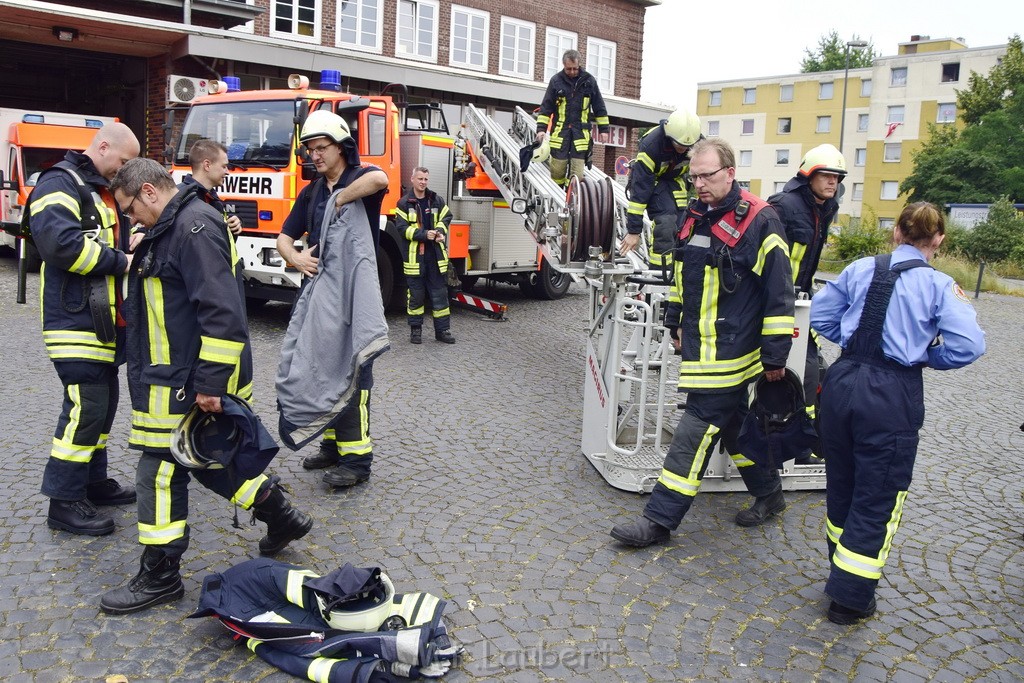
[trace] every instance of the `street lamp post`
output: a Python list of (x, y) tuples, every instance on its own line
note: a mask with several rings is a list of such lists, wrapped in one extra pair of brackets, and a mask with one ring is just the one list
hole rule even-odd
[(843, 94), (840, 131), (839, 148), (840, 154), (843, 154), (843, 146), (845, 131), (845, 122), (847, 102), (848, 75), (851, 49), (859, 50), (868, 46), (868, 42), (861, 40), (846, 41)]

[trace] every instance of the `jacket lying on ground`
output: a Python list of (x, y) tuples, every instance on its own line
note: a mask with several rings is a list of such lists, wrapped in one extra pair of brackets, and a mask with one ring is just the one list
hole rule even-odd
[[(441, 677), (462, 650), (452, 645), (441, 617), (446, 602), (427, 593), (394, 595), (389, 613), (402, 619), (404, 629), (355, 632), (334, 629), (325, 621), (311, 584), (322, 590), (331, 584), (342, 589), (344, 582), (336, 579), (374, 570), (357, 570), (347, 564), (320, 579), (315, 572), (267, 558), (247, 560), (223, 572), (205, 577), (198, 608), (190, 617), (214, 616), (246, 642), (247, 647), (267, 662), (289, 673), (322, 683), (366, 683), (370, 681), (394, 681), (396, 677)], [(332, 593), (339, 600), (350, 596)]]
[(276, 383), (280, 414), (278, 435), (289, 448), (296, 450), (320, 435), (341, 412), (359, 387), (360, 374), (367, 370), (374, 358), (389, 349), (388, 330), (378, 281), (375, 250), (372, 236), (366, 228), (368, 218), (362, 202), (352, 202), (334, 211), (335, 192), (329, 199), (320, 238), (318, 273), (304, 285), (295, 303), (283, 343)]

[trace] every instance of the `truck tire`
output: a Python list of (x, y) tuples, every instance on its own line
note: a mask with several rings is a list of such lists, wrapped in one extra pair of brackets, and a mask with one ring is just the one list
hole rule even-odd
[(404, 288), (396, 281), (395, 264), (387, 249), (378, 245), (377, 254), (377, 266), (380, 290), (385, 311), (395, 311), (404, 310)]
[(27, 272), (39, 272), (42, 265), (42, 260), (36, 247), (30, 242), (25, 245), (26, 247), (25, 256)]
[(551, 267), (546, 259), (542, 259), (539, 272), (531, 275), (530, 286), (528, 294), (537, 299), (546, 300), (556, 300), (562, 298), (568, 290), (571, 283), (571, 276), (560, 272)]

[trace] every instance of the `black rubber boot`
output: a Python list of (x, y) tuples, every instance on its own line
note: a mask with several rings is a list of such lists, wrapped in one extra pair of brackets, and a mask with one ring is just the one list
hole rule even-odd
[(642, 517), (635, 521), (614, 526), (610, 533), (614, 539), (626, 545), (639, 548), (669, 540), (670, 536), (669, 529), (645, 517)]
[(746, 527), (758, 526), (764, 523), (771, 517), (783, 511), (786, 507), (786, 502), (781, 488), (771, 494), (757, 498), (750, 508), (738, 512), (735, 519), (736, 524)]
[(253, 513), (255, 518), (267, 524), (267, 534), (259, 542), (259, 550), (262, 555), (271, 556), (276, 554), (292, 541), (305, 536), (313, 526), (313, 519), (310, 515), (293, 508), (282, 492), (275, 477), (271, 479), (268, 487), (258, 495), (258, 502), (253, 505)]
[(133, 613), (160, 604), (180, 599), (185, 594), (179, 569), (180, 565), (180, 558), (167, 556), (159, 547), (147, 546), (143, 553), (138, 574), (123, 587), (110, 591), (102, 596), (100, 603), (101, 610), (108, 614), (121, 615)]
[(317, 453), (305, 458), (302, 463), (303, 468), (309, 470), (322, 469), (332, 467), (338, 464), (339, 458), (335, 442), (326, 441), (321, 443)]

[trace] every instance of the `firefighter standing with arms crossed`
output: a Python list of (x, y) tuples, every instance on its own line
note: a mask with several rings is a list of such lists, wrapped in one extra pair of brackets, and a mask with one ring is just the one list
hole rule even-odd
[(680, 218), (688, 205), (691, 189), (685, 177), (689, 169), (688, 155), (692, 145), (702, 138), (699, 117), (685, 110), (675, 110), (668, 118), (652, 129), (640, 140), (637, 156), (631, 165), (627, 191), (629, 199), (627, 210), (627, 234), (622, 240), (619, 252), (622, 256), (635, 249), (643, 231), (643, 216), (646, 210), (651, 222), (651, 232), (648, 236), (648, 260), (651, 266), (671, 271), (672, 253)]
[(107, 440), (119, 399), (118, 366), (124, 362), (124, 320), (121, 315), (121, 281), (130, 264), (127, 230), (107, 185), (124, 163), (138, 155), (141, 146), (129, 127), (115, 122), (102, 127), (84, 153), (69, 151), (62, 162), (43, 173), (30, 198), (27, 210), (31, 234), (43, 261), (41, 277), (42, 328), (45, 347), (64, 387), (64, 400), (43, 477), (42, 493), (50, 498), (47, 525), (78, 534), (100, 536), (115, 531), (113, 518), (95, 506), (134, 503), (135, 490), (107, 477)]
[(699, 196), (688, 207), (674, 255), (674, 282), (664, 322), (681, 354), (679, 390), (687, 392), (687, 407), (676, 427), (661, 473), (640, 520), (614, 526), (610, 535), (627, 546), (642, 547), (666, 541), (688, 511), (698, 491), (709, 457), (722, 440), (756, 502), (736, 515), (737, 525), (758, 526), (786, 508), (778, 470), (760, 468), (736, 449), (736, 436), (748, 409), (748, 385), (763, 372), (769, 382), (783, 379), (794, 330), (794, 298), (788, 251), (778, 215), (767, 203), (739, 187), (735, 180), (735, 156), (730, 146), (719, 138), (698, 141), (691, 151), (689, 176)]

